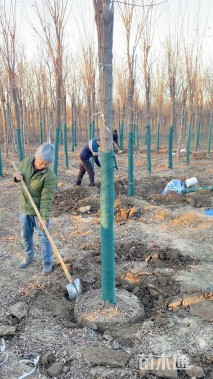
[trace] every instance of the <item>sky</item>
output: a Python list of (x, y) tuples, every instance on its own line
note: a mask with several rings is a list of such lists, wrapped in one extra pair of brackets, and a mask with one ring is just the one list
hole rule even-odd
[[(192, 35), (195, 35), (198, 25), (201, 32), (205, 29), (205, 35), (203, 38), (203, 57), (209, 65), (213, 58), (213, 0), (154, 0), (155, 5), (154, 10), (156, 19), (155, 22), (155, 30), (153, 43), (156, 51), (161, 51), (163, 42), (167, 33), (168, 35), (168, 30), (172, 31), (183, 26), (185, 38), (190, 40)], [(70, 15), (66, 25), (66, 45), (68, 50), (75, 54), (79, 49), (79, 29), (82, 33), (82, 26), (84, 22), (86, 28), (86, 32), (90, 37), (95, 36), (96, 28), (94, 18), (93, 0), (69, 0)], [(19, 28), (19, 39), (26, 45), (27, 57), (30, 59), (36, 59), (38, 39), (37, 35), (30, 27), (29, 20), (35, 25), (37, 23), (32, 0), (17, 0), (17, 25)], [(125, 34), (121, 20), (117, 9), (117, 5), (115, 0), (114, 36), (114, 55), (120, 56), (125, 55), (126, 50), (125, 43)], [(135, 0), (136, 4), (139, 5), (136, 9), (138, 14), (142, 11), (141, 4), (149, 5), (151, 0)], [(44, 0), (36, 0), (39, 6)]]

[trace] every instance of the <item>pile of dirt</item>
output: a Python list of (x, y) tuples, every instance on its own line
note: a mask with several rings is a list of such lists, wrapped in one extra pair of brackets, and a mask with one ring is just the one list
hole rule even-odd
[(177, 208), (186, 204), (186, 198), (184, 195), (177, 193), (176, 193), (173, 191), (168, 191), (167, 193), (162, 195), (160, 194), (154, 194), (150, 196), (150, 199), (153, 204), (158, 205), (163, 205), (171, 207), (172, 205), (172, 208)]
[[(172, 297), (177, 296), (180, 292), (180, 286), (175, 280), (174, 273), (178, 271), (197, 264), (200, 262), (187, 255), (182, 255), (179, 250), (167, 247), (161, 247), (155, 241), (147, 247), (141, 240), (133, 242), (120, 242), (116, 241), (115, 246), (115, 254), (117, 270), (116, 281), (116, 287), (127, 290), (138, 296), (144, 306), (147, 318), (155, 316), (157, 311), (161, 311), (166, 312), (167, 304)], [(100, 285), (100, 264), (101, 260), (100, 253), (100, 245), (92, 246), (91, 256), (90, 254), (86, 257), (73, 268), (76, 275), (82, 278), (83, 290), (85, 292), (91, 289), (98, 289)], [(90, 275), (86, 274), (89, 268)]]
[(203, 207), (204, 208), (211, 208), (213, 205), (213, 191), (207, 190), (200, 190), (202, 191), (192, 192), (185, 195), (186, 201), (189, 204), (193, 207), (199, 208)]
[[(213, 207), (213, 191), (205, 190), (183, 194), (179, 194), (172, 191), (162, 195), (160, 193), (168, 181), (169, 178), (152, 176), (154, 177), (144, 178), (143, 183), (136, 181), (135, 188), (137, 199), (145, 200), (151, 204), (158, 206), (161, 205), (169, 209), (176, 209), (188, 204), (192, 207), (200, 208), (202, 207), (206, 209)], [(63, 213), (78, 214), (82, 212), (86, 214), (92, 214), (99, 218), (100, 216), (100, 183), (96, 187), (92, 188), (88, 187), (81, 187), (73, 186), (64, 190), (60, 190), (55, 194), (53, 202), (52, 213), (54, 217), (58, 217)], [(121, 222), (131, 218), (140, 218), (142, 210), (134, 206), (134, 197), (130, 197), (126, 196), (128, 191), (128, 185), (127, 180), (122, 180), (120, 179), (115, 181), (115, 201), (114, 206), (115, 222)]]
[[(59, 217), (63, 213), (80, 214), (78, 213), (92, 214), (97, 217), (100, 217), (100, 196), (98, 188), (75, 187), (71, 187), (71, 188), (59, 191), (55, 194), (53, 202), (52, 213), (53, 217)], [(124, 198), (117, 197), (114, 202), (115, 220), (119, 222), (130, 218), (134, 218), (139, 217), (141, 213), (140, 209), (136, 208), (134, 205), (134, 199), (126, 197)], [(120, 181), (116, 183), (117, 193), (125, 193), (125, 182)], [(85, 206), (85, 212), (83, 211)]]
[(212, 157), (205, 152), (193, 152), (191, 153), (191, 157), (192, 157), (196, 160), (208, 159), (212, 159)]
[(71, 213), (75, 214), (78, 213), (80, 208), (88, 206), (90, 207), (88, 213), (95, 213), (99, 210), (100, 206), (99, 201), (99, 194), (96, 187), (83, 187), (73, 186), (64, 190), (59, 190), (55, 195), (53, 200), (52, 213), (53, 217), (59, 217), (63, 213)]

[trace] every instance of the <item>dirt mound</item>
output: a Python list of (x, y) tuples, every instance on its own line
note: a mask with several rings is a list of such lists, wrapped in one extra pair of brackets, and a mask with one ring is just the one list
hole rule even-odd
[[(147, 201), (154, 205), (161, 205), (170, 208), (178, 208), (188, 204), (193, 207), (198, 207), (209, 208), (213, 207), (213, 191), (205, 190), (184, 194), (180, 194), (170, 191), (168, 193), (161, 195), (161, 192), (171, 178), (153, 176), (151, 177), (144, 178), (142, 182), (138, 181), (135, 182), (135, 192), (138, 199)], [(52, 212), (53, 216), (57, 217), (64, 213), (70, 213), (77, 214), (82, 212), (86, 214), (93, 214), (100, 218), (100, 183), (95, 187), (78, 187), (74, 186), (57, 192), (54, 197)], [(115, 192), (115, 201), (114, 208), (116, 221), (126, 220), (133, 217), (139, 217), (141, 213), (141, 210), (135, 207), (133, 197), (128, 197), (128, 180), (117, 179), (114, 186)], [(87, 207), (84, 212), (84, 207)]]
[(159, 194), (155, 194), (151, 195), (151, 199), (154, 205), (166, 205), (175, 207), (179, 207), (186, 203), (186, 199), (184, 195), (176, 193), (172, 191), (168, 191), (168, 193), (161, 195)]
[(186, 194), (186, 201), (193, 207), (194, 207), (201, 208), (199, 207), (209, 208), (213, 206), (213, 191), (205, 190), (200, 190), (202, 191), (193, 192)]
[[(59, 191), (55, 194), (53, 202), (53, 209), (52, 213), (54, 217), (59, 217), (62, 213), (66, 213), (79, 214), (77, 213), (93, 214), (97, 216), (95, 217), (100, 217), (100, 196), (98, 188), (72, 187), (71, 188)], [(139, 217), (141, 213), (139, 209), (134, 206), (134, 200), (130, 198), (124, 196), (124, 198), (116, 198), (114, 204), (115, 216), (115, 220), (118, 221), (126, 220), (133, 217)], [(119, 195), (126, 193), (125, 189), (126, 181), (118, 181), (115, 185), (115, 192)]]
[(66, 212), (70, 213), (74, 213), (79, 212), (79, 208), (90, 206), (89, 212), (94, 213), (98, 211), (100, 207), (99, 200), (99, 194), (96, 187), (81, 187), (75, 186), (67, 189), (58, 191), (54, 197), (52, 211), (53, 216), (57, 217)]
[(206, 152), (193, 152), (195, 153), (191, 153), (191, 155), (194, 159), (199, 160), (205, 159), (209, 159), (211, 158), (209, 154), (208, 156)]

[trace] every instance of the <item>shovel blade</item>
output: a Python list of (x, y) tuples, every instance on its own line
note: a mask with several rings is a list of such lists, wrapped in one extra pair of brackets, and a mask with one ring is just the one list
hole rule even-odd
[(81, 295), (82, 293), (82, 289), (81, 284), (79, 279), (78, 278), (76, 279), (71, 283), (69, 283), (66, 287), (70, 300), (72, 300)]

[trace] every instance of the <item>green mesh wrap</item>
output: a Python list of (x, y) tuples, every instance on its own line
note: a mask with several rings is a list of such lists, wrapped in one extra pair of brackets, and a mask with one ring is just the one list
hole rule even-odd
[(101, 298), (103, 301), (107, 301), (112, 304), (115, 304), (115, 268), (114, 245), (114, 154), (112, 150), (108, 154), (101, 151), (100, 155), (101, 165), (101, 184), (100, 203), (101, 237)]
[(133, 158), (134, 160), (133, 152), (134, 136), (134, 132), (129, 132), (128, 135), (128, 195), (130, 196), (134, 196), (134, 165)]
[(169, 130), (169, 139), (168, 154), (168, 166), (171, 170), (173, 167), (173, 158), (172, 154), (173, 144), (173, 132), (174, 130), (172, 125)]
[(55, 158), (53, 166), (53, 170), (56, 176), (57, 176), (58, 170), (58, 158), (59, 142), (61, 134), (61, 128), (56, 128), (54, 134), (54, 146), (55, 154)]

